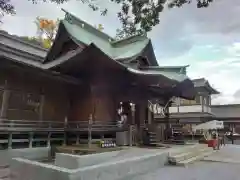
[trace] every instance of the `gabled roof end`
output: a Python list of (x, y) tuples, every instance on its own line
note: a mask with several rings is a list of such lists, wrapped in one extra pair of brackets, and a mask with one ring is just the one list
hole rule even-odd
[(112, 40), (110, 41), (114, 41), (114, 38), (113, 38), (107, 34), (99, 30), (93, 26), (81, 19), (72, 13), (71, 13), (66, 10), (62, 8), (61, 10), (64, 12), (65, 12), (65, 18), (67, 21), (67, 18), (74, 18), (77, 22), (78, 20), (78, 23), (82, 24), (82, 28), (83, 26), (84, 28), (90, 30), (88, 31), (92, 31), (92, 32), (97, 34), (98, 36), (103, 38), (107, 41)]

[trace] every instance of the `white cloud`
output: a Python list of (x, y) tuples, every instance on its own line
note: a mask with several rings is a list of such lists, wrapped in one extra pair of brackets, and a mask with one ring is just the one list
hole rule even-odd
[(228, 48), (227, 49), (227, 50), (230, 56), (231, 55), (237, 57), (239, 57), (240, 59), (240, 42), (236, 42), (232, 44), (233, 45)]

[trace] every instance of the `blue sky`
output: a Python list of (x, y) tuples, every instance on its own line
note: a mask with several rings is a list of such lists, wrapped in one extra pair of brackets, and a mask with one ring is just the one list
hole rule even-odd
[[(161, 21), (159, 25), (152, 30), (148, 35), (152, 39), (156, 56), (160, 65), (191, 65), (188, 69), (188, 75), (192, 78), (196, 78), (203, 77), (209, 80), (211, 85), (221, 92), (220, 96), (214, 98), (213, 102), (217, 104), (240, 103), (240, 23), (239, 19), (240, 9), (240, 0), (216, 0), (208, 9), (198, 9), (193, 5), (188, 5), (183, 8), (166, 10), (161, 14)], [(40, 3), (36, 5), (32, 5), (28, 0), (12, 0), (16, 7), (17, 15), (13, 16), (5, 16), (1, 28), (8, 31), (9, 33), (27, 36), (32, 36), (36, 35), (36, 28), (33, 20), (38, 16), (54, 19), (61, 18), (65, 15), (61, 10), (62, 7), (72, 12), (82, 19), (93, 25), (101, 23), (104, 27), (104, 31), (110, 35), (114, 36), (116, 28), (120, 26), (116, 16), (116, 12), (120, 7), (110, 4), (105, 0), (96, 0), (100, 5), (109, 7), (109, 13), (107, 17), (102, 17), (97, 13), (91, 11), (87, 6), (83, 5), (79, 2), (72, 0), (70, 3), (60, 6), (53, 4)]]

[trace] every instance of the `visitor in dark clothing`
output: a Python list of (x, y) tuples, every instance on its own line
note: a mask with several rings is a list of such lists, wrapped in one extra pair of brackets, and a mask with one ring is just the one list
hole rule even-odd
[(225, 146), (225, 135), (224, 132), (221, 136), (221, 146)]
[(234, 143), (234, 139), (233, 132), (230, 133), (230, 137), (231, 139), (233, 145)]

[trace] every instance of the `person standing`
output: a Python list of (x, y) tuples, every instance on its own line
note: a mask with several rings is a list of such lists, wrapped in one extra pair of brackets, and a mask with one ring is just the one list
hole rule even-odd
[(231, 131), (230, 136), (232, 143), (233, 145), (234, 143), (234, 138), (233, 131)]
[(218, 137), (218, 141), (217, 143), (218, 151), (222, 145), (222, 136), (219, 135)]
[(226, 145), (225, 142), (225, 137), (226, 139), (225, 134), (226, 133), (223, 133), (222, 140), (222, 145), (225, 146)]

